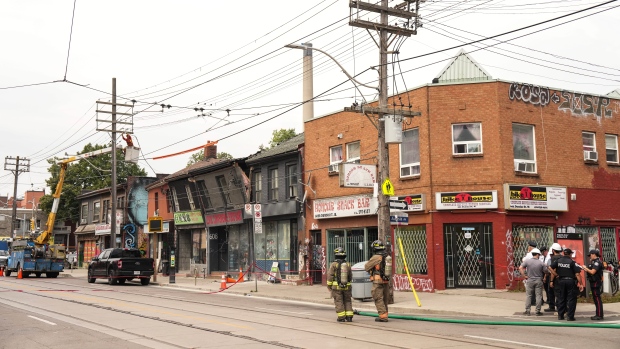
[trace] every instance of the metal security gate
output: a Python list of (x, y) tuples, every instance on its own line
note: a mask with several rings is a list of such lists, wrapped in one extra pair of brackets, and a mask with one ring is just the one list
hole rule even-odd
[(378, 232), (377, 228), (352, 228), (354, 229), (331, 230), (327, 230), (327, 266), (334, 260), (333, 250), (338, 247), (343, 247), (347, 254), (347, 261), (353, 265), (362, 261), (366, 261), (371, 257), (370, 244), (378, 238)]
[(322, 245), (321, 233), (320, 229), (311, 231), (312, 243), (312, 260), (310, 268), (312, 277), (312, 281), (317, 284), (321, 284), (322, 280), (323, 270), (325, 267), (326, 260), (325, 259), (325, 251)]
[(614, 262), (614, 263), (618, 261), (618, 256), (616, 234), (616, 229), (613, 227), (601, 227), (600, 230), (601, 234), (601, 238), (602, 256), (603, 260), (609, 262)]
[(448, 224), (444, 226), (444, 243), (446, 254), (445, 264), (446, 274), (446, 288), (495, 288), (494, 280), (493, 267), (492, 228), (491, 224)]

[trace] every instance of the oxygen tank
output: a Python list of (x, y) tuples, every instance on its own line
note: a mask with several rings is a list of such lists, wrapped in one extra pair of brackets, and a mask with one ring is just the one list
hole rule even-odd
[(389, 278), (392, 274), (392, 257), (388, 254), (385, 258), (385, 266), (384, 275)]
[(348, 278), (349, 274), (349, 265), (348, 263), (343, 261), (340, 265), (340, 272), (339, 274), (340, 280), (338, 280), (339, 285), (341, 288), (345, 288), (349, 282)]

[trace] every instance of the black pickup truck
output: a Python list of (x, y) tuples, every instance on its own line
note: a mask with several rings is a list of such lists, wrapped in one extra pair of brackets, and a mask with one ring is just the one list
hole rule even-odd
[(123, 284), (128, 280), (139, 279), (142, 285), (148, 285), (150, 282), (150, 278), (154, 273), (154, 260), (151, 258), (142, 258), (140, 251), (135, 249), (110, 248), (102, 251), (99, 256), (95, 257), (89, 262), (88, 271), (88, 283), (94, 283), (97, 278), (107, 278), (109, 284), (114, 285), (118, 283)]

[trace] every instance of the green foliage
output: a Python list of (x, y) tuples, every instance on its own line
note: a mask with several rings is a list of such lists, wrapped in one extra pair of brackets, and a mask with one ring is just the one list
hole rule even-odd
[[(96, 190), (111, 187), (111, 154), (107, 153), (70, 163), (69, 163), (65, 172), (65, 178), (61, 194), (57, 215), (57, 219), (63, 220), (67, 219), (78, 220), (80, 212), (80, 204), (76, 197), (81, 194), (82, 190)], [(124, 157), (122, 149), (117, 149), (117, 184), (121, 184), (126, 183), (128, 176), (147, 176), (146, 171), (135, 164), (123, 161)], [(60, 165), (57, 164), (58, 158), (47, 159), (50, 166), (47, 171), (52, 175), (46, 182), (48, 186), (54, 194), (58, 184), (60, 172)], [(41, 198), (39, 207), (46, 213), (50, 213), (53, 203), (53, 195), (46, 195)], [(80, 153), (81, 154), (86, 153), (105, 148), (108, 145), (93, 145), (88, 143)]]
[[(201, 150), (191, 155), (189, 160), (187, 164), (187, 166), (189, 166), (204, 159), (204, 149)], [(218, 159), (231, 159), (235, 158), (230, 154), (225, 152), (218, 152), (216, 156), (217, 156)]]
[(272, 138), (269, 143), (269, 147), (265, 147), (262, 143), (259, 147), (259, 150), (264, 151), (262, 150), (267, 150), (276, 146), (281, 143), (294, 137), (297, 135), (294, 128), (289, 129), (280, 129), (272, 131)]

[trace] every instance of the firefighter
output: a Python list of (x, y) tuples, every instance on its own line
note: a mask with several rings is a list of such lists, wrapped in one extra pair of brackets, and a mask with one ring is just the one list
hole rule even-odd
[(346, 260), (346, 251), (341, 247), (339, 247), (334, 250), (335, 261), (331, 263), (327, 277), (327, 286), (330, 291), (332, 296), (334, 299), (335, 309), (337, 313), (337, 322), (352, 322), (353, 314), (351, 285), (352, 277), (352, 273), (350, 265)]
[(388, 310), (389, 288), (389, 284), (392, 273), (392, 257), (387, 253), (386, 248), (382, 241), (376, 240), (371, 245), (374, 254), (365, 265), (364, 269), (370, 274), (370, 278), (372, 282), (372, 296), (379, 315), (375, 320), (378, 322), (388, 322)]

